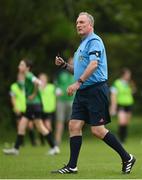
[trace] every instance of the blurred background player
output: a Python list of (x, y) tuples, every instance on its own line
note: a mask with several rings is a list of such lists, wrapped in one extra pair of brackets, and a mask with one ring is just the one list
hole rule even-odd
[(28, 59), (22, 59), (19, 64), (19, 71), (25, 75), (25, 86), (26, 98), (26, 102), (27, 106), (25, 116), (22, 117), (18, 127), (17, 138), (15, 143), (14, 148), (10, 149), (5, 149), (2, 151), (6, 154), (18, 155), (19, 153), (19, 149), (23, 141), (24, 136), (26, 131), (27, 123), (28, 125), (28, 120), (33, 120), (36, 128), (44, 136), (51, 148), (49, 152), (50, 155), (58, 154), (59, 153), (59, 149), (58, 148), (55, 144), (51, 134), (49, 130), (45, 127), (42, 120), (41, 121), (42, 109), (42, 103), (39, 91), (39, 85), (41, 85), (41, 81), (31, 72), (32, 65), (32, 61), (31, 61)]
[[(74, 82), (73, 76), (66, 70), (64, 69), (65, 70), (61, 70), (56, 80), (56, 84), (57, 90), (56, 88), (57, 101), (56, 118), (56, 128), (55, 137), (57, 145), (59, 146), (61, 142), (62, 138), (63, 131), (64, 129), (65, 121), (69, 120), (70, 118), (72, 106), (72, 101), (73, 103), (74, 96), (68, 96), (66, 91), (68, 86)], [(73, 63), (73, 61), (72, 57), (68, 59), (68, 63), (71, 64)]]
[(128, 127), (132, 114), (132, 107), (134, 103), (133, 94), (136, 90), (134, 84), (131, 79), (131, 71), (127, 68), (123, 68), (121, 74), (120, 78), (116, 79), (113, 84), (111, 88), (111, 105), (110, 109), (111, 115), (113, 115), (117, 114), (118, 118), (118, 125), (119, 123), (118, 131), (118, 135), (121, 142), (124, 143), (127, 137), (127, 131)]
[[(55, 85), (51, 83), (49, 83), (49, 79), (47, 75), (45, 73), (41, 73), (40, 75), (39, 73), (39, 79), (41, 80), (42, 84), (40, 86), (40, 93), (42, 101), (43, 108), (42, 119), (46, 128), (51, 132), (52, 132), (52, 127), (55, 114), (56, 108), (56, 98), (55, 89)], [(42, 139), (43, 144), (44, 143), (44, 139)]]
[(13, 111), (17, 121), (16, 123), (18, 126), (18, 123), (24, 113), (25, 113), (26, 109), (26, 100), (25, 93), (24, 78), (23, 74), (19, 73), (18, 73), (17, 77), (17, 81), (11, 84), (10, 89), (11, 105), (12, 103)]
[[(18, 128), (19, 122), (26, 111), (26, 105), (25, 88), (25, 82), (24, 84), (25, 79), (24, 75), (22, 73), (18, 73), (17, 77), (17, 81), (12, 84), (10, 88), (10, 92), (11, 102), (13, 107), (13, 111), (16, 119), (17, 120), (16, 122), (16, 126), (18, 130)], [(36, 145), (34, 129), (33, 122), (31, 121), (29, 121), (28, 126), (29, 135), (31, 144), (34, 146)]]

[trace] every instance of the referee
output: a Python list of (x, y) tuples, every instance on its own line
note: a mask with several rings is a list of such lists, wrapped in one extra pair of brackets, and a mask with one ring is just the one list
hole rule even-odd
[(76, 92), (73, 104), (72, 111), (71, 119), (69, 123), (70, 143), (70, 158), (67, 164), (62, 168), (51, 172), (58, 173), (64, 174), (67, 173), (78, 173), (77, 164), (78, 158), (82, 142), (82, 129), (85, 123), (87, 123), (90, 125), (92, 134), (105, 142), (109, 146), (113, 149), (120, 155), (122, 162), (122, 173), (126, 174), (130, 173), (132, 167), (136, 160), (135, 160), (134, 156), (130, 154), (124, 149), (120, 143), (115, 137), (109, 130), (105, 128), (105, 124), (110, 122), (109, 108), (108, 93), (109, 92), (107, 84), (108, 75), (107, 70), (107, 60), (105, 48), (102, 40), (99, 36), (94, 33), (94, 18), (89, 13), (85, 12), (81, 12), (78, 17), (76, 23), (77, 32), (82, 38), (81, 42), (74, 56), (74, 65), (72, 66), (66, 63), (62, 58), (57, 56), (55, 60), (56, 65), (66, 69), (74, 74), (75, 83), (70, 85), (67, 89), (67, 93), (70, 97)]

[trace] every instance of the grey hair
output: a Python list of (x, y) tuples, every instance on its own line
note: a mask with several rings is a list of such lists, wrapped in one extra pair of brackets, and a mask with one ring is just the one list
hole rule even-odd
[(80, 15), (78, 16), (82, 15), (86, 15), (88, 18), (92, 26), (94, 26), (94, 17), (90, 14), (86, 12), (82, 12), (78, 14)]

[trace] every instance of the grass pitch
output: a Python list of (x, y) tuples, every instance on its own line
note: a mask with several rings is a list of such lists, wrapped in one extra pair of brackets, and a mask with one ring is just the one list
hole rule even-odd
[[(121, 161), (118, 155), (110, 148), (103, 142), (93, 137), (89, 131), (85, 131), (83, 138), (83, 142), (80, 154), (78, 165), (79, 170), (78, 174), (64, 174), (66, 175), (58, 174), (51, 174), (50, 172), (59, 168), (63, 167), (65, 163), (67, 163), (69, 156), (69, 143), (66, 137), (61, 145), (61, 154), (53, 156), (45, 155), (49, 149), (49, 145), (43, 146), (32, 147), (27, 141), (25, 147), (22, 147), (19, 156), (10, 156), (2, 154), (2, 148), (4, 147), (4, 143), (1, 143), (0, 148), (1, 149), (0, 154), (0, 179), (10, 179), (8, 178), (15, 179), (142, 179), (142, 136), (141, 132), (142, 126), (140, 120), (135, 119), (132, 123), (129, 129), (129, 137), (126, 144), (124, 145), (128, 152), (132, 153), (137, 159), (136, 163), (132, 170), (131, 174), (127, 175), (121, 174)], [(108, 127), (115, 133), (117, 127), (114, 121)], [(14, 139), (13, 137), (10, 138)]]
[[(61, 147), (61, 154), (53, 156), (46, 155), (47, 147), (32, 147), (29, 145), (25, 145), (27, 146), (21, 148), (21, 153), (17, 156), (6, 156), (1, 151), (0, 156), (0, 179), (6, 179), (10, 178), (15, 179), (22, 179), (20, 178), (29, 179), (33, 178), (36, 179), (43, 179), (41, 178), (48, 179), (100, 179), (98, 178), (105, 179), (131, 179), (142, 178), (142, 154), (141, 156), (142, 149), (142, 145), (138, 139), (130, 139), (125, 146), (127, 150), (135, 155), (137, 159), (136, 165), (134, 167), (130, 175), (121, 175), (121, 162), (119, 156), (102, 142), (96, 139), (93, 140), (92, 138), (90, 139), (84, 139), (84, 143), (83, 143), (78, 164), (78, 168), (79, 170), (78, 174), (69, 175), (51, 174), (50, 171), (55, 169), (60, 168), (67, 162), (69, 155), (69, 150), (67, 141), (64, 141)], [(2, 150), (2, 145), (1, 148)]]

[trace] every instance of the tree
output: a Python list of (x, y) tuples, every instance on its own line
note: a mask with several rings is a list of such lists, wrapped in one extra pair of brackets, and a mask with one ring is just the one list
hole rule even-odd
[(65, 57), (72, 55), (72, 52), (76, 49), (77, 45), (80, 41), (76, 34), (75, 27), (75, 22), (79, 12), (84, 11), (90, 12), (95, 18), (95, 32), (103, 37), (107, 48), (108, 54), (110, 74), (110, 83), (112, 82), (120, 68), (124, 66), (129, 66), (132, 70), (136, 81), (138, 85), (138, 99), (140, 99), (140, 92), (139, 90), (142, 86), (141, 78), (142, 66), (138, 65), (141, 58), (141, 41), (142, 37), (141, 33), (142, 25), (141, 21), (142, 19), (142, 10), (141, 12), (142, 1), (128, 0), (122, 1), (124, 0), (80, 0), (76, 1), (72, 0), (54, 0), (50, 1), (40, 0), (1, 0), (0, 5), (0, 60), (1, 65), (0, 68), (0, 81), (2, 85), (0, 89), (0, 94), (2, 94), (1, 101), (3, 105), (3, 112), (0, 112), (1, 122), (3, 118), (7, 113), (9, 99), (8, 95), (9, 87), (16, 77), (18, 61), (23, 57), (27, 56), (34, 59), (36, 65), (35, 68), (35, 72), (38, 73), (42, 71), (46, 72), (52, 77), (56, 69), (54, 65), (54, 58), (57, 53), (59, 53)]

